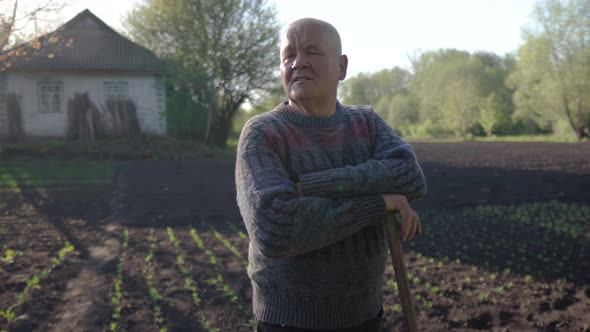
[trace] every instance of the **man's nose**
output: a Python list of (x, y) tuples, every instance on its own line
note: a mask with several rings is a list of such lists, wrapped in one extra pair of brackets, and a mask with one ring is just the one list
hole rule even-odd
[(306, 55), (302, 53), (297, 53), (297, 54), (292, 64), (292, 69), (308, 67), (309, 65), (309, 63)]

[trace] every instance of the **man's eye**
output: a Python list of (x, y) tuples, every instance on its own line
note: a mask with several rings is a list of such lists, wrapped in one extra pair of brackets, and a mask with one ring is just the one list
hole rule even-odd
[(307, 50), (307, 54), (310, 55), (319, 55), (323, 53), (319, 50), (314, 48), (311, 48)]

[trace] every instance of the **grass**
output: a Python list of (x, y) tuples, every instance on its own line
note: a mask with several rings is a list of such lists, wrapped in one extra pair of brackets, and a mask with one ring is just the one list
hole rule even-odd
[(507, 135), (505, 136), (499, 136), (487, 137), (477, 136), (465, 138), (452, 136), (446, 137), (420, 137), (404, 136), (403, 138), (409, 142), (413, 142), (420, 143), (418, 142), (433, 143), (453, 143), (470, 141), (471, 142), (516, 142), (520, 143), (535, 142), (562, 143), (577, 143), (576, 137), (549, 135)]
[(238, 139), (236, 138), (229, 138), (227, 142), (227, 149), (232, 152), (237, 151), (238, 141)]
[(488, 142), (542, 142), (565, 143), (574, 143), (578, 141), (573, 137), (565, 137), (553, 135), (509, 135), (505, 136), (483, 137), (475, 137), (475, 141)]
[(155, 136), (144, 135), (133, 139), (114, 138), (92, 141), (71, 141), (55, 139), (51, 140), (29, 140), (24, 142), (12, 144), (3, 144), (0, 148), (0, 189), (13, 189), (37, 187), (89, 187), (107, 185), (111, 183), (119, 160), (192, 160), (217, 157), (234, 157), (238, 140), (229, 140), (227, 149), (209, 147), (200, 142)]
[(206, 158), (235, 156), (237, 140), (229, 140), (226, 148), (209, 147), (202, 142), (164, 136), (142, 135), (135, 138), (126, 139), (122, 138), (108, 138), (97, 140), (80, 140), (76, 141), (61, 139), (30, 139), (22, 142), (11, 144), (3, 144), (0, 148), (0, 160), (37, 160), (41, 159), (48, 160), (124, 160), (190, 160)]
[(107, 161), (93, 162), (42, 161), (21, 160), (19, 161), (5, 161), (0, 164), (0, 189), (13, 189), (31, 187), (50, 187), (73, 186), (94, 186), (107, 185), (111, 183), (116, 167), (115, 163)]

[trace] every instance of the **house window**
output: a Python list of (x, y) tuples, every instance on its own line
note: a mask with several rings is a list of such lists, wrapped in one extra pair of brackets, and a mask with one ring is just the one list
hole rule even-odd
[(104, 82), (104, 95), (105, 101), (115, 100), (124, 100), (128, 98), (128, 82)]
[(39, 109), (41, 113), (50, 113), (61, 112), (63, 89), (63, 83), (59, 81), (43, 81), (38, 83)]

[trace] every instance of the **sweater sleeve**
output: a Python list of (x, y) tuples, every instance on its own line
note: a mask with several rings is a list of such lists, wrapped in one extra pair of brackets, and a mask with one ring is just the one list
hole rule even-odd
[(324, 197), (334, 198), (381, 194), (403, 194), (411, 201), (423, 197), (426, 192), (426, 181), (413, 149), (408, 143), (404, 142), (376, 112), (371, 112), (374, 120), (375, 135), (373, 159), (359, 165), (349, 166), (300, 175), (299, 179), (303, 196)]
[(236, 179), (237, 203), (249, 234), (251, 243), (264, 255), (270, 257), (294, 256), (317, 250), (337, 242), (357, 232), (366, 226), (383, 221), (385, 216), (385, 205), (381, 196), (369, 195), (363, 197), (334, 199), (319, 197), (297, 197), (295, 184), (289, 177), (283, 163), (262, 129), (251, 121), (244, 126), (238, 145), (236, 164)]

